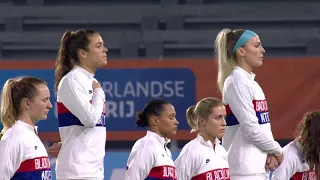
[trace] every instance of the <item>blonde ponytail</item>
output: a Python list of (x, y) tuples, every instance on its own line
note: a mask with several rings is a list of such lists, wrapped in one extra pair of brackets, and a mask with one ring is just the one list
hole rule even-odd
[(194, 132), (198, 130), (198, 125), (195, 121), (195, 116), (194, 109), (195, 111), (195, 106), (191, 106), (187, 109), (186, 114), (187, 121), (188, 123), (191, 128), (191, 132)]
[(218, 74), (217, 81), (218, 87), (221, 93), (223, 92), (223, 89), (224, 83), (227, 77), (229, 76), (236, 64), (235, 63), (234, 56), (233, 58), (232, 51), (229, 56), (228, 53), (227, 35), (232, 31), (229, 29), (223, 29), (223, 30), (219, 32), (216, 38), (215, 43), (215, 48), (216, 56), (218, 60)]
[(6, 130), (10, 128), (15, 122), (16, 120), (17, 113), (13, 105), (12, 94), (11, 95), (12, 89), (16, 81), (13, 79), (8, 79), (4, 85), (2, 92), (1, 103), (1, 121), (3, 125), (3, 129), (1, 131), (0, 135), (0, 139), (1, 139)]

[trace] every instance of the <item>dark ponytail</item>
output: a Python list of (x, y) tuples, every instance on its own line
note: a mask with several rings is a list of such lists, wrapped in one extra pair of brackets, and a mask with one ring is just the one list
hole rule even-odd
[(71, 39), (74, 34), (72, 31), (67, 31), (69, 32), (65, 32), (60, 42), (60, 46), (55, 66), (56, 70), (55, 71), (55, 90), (57, 91), (58, 86), (60, 81), (64, 75), (65, 75), (74, 67), (74, 63), (70, 55), (70, 43)]
[(136, 116), (137, 120), (136, 121), (136, 125), (139, 127), (147, 127), (148, 125), (148, 120), (146, 116), (143, 112), (138, 112)]
[(136, 125), (139, 127), (145, 127), (149, 126), (149, 121), (148, 121), (150, 116), (160, 116), (164, 109), (164, 107), (163, 106), (167, 104), (171, 104), (170, 102), (165, 100), (159, 99), (154, 99), (150, 101), (145, 105), (145, 106), (142, 112), (138, 112), (137, 115)]
[(79, 63), (78, 50), (81, 49), (87, 52), (90, 51), (88, 47), (90, 42), (89, 37), (90, 36), (98, 32), (91, 30), (79, 30), (75, 31), (68, 31), (64, 33), (61, 39), (60, 43), (60, 47), (58, 52), (57, 59), (55, 65), (56, 70), (55, 71), (55, 88), (56, 92), (59, 84), (64, 75), (65, 75), (73, 69), (74, 65)]
[(297, 142), (298, 140), (302, 146), (302, 155), (305, 160), (309, 166), (312, 170), (314, 169), (317, 176), (317, 178), (319, 178), (320, 172), (320, 138), (319, 140), (320, 132), (320, 110), (315, 110), (317, 111), (310, 111), (306, 113), (303, 117), (302, 121), (298, 124), (295, 137), (296, 137)]

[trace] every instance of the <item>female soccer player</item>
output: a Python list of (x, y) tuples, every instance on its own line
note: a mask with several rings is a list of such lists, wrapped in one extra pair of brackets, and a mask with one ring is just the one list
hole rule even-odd
[(11, 179), (12, 180), (41, 180), (46, 179), (51, 180), (51, 168), (47, 152), (42, 142), (36, 133), (35, 123), (41, 120), (45, 120), (49, 111), (52, 107), (50, 100), (50, 92), (45, 81), (32, 77), (19, 77), (21, 78), (8, 79), (4, 85), (1, 98), (1, 119), (3, 126), (3, 128), (0, 134), (0, 179), (7, 180)]
[(217, 179), (222, 180), (229, 180), (229, 168), (227, 160), (227, 154), (224, 148), (220, 144), (219, 138), (223, 137), (225, 131), (226, 121), (225, 123), (226, 111), (224, 104), (219, 99), (209, 97), (201, 100), (195, 105), (188, 108), (186, 115), (188, 123), (193, 130), (190, 132), (199, 131), (198, 136), (184, 146), (179, 156), (175, 162), (178, 180), (200, 180), (204, 179), (209, 180), (213, 180)]
[(143, 111), (137, 114), (137, 119), (136, 123), (138, 127), (148, 127), (147, 134), (142, 138), (136, 141), (132, 149), (127, 162), (127, 170), (125, 174), (125, 180), (143, 180), (147, 179), (158, 180), (164, 179), (169, 180), (176, 180), (176, 172), (174, 164), (170, 150), (166, 146), (170, 141), (168, 137), (175, 134), (177, 130), (178, 122), (176, 118), (176, 114), (174, 106), (169, 102), (164, 100), (158, 99), (153, 99), (144, 107)]
[(107, 50), (104, 46), (104, 43), (99, 33), (92, 30), (79, 30), (74, 32), (70, 31), (66, 32), (62, 37), (56, 65), (55, 78), (55, 86), (57, 93), (57, 103), (59, 127), (59, 131), (62, 142), (62, 146), (58, 155), (56, 165), (56, 173), (57, 179), (104, 179), (104, 166), (103, 162), (105, 153), (106, 134), (104, 109), (105, 95), (101, 85), (93, 78), (97, 68), (104, 67), (107, 63)]
[[(230, 29), (223, 29), (217, 36), (215, 44), (218, 61), (218, 86), (222, 94), (223, 103), (226, 104), (227, 118), (226, 117), (227, 127), (222, 143), (228, 154), (228, 159), (230, 171), (230, 178), (233, 180), (263, 180), (268, 179), (268, 174), (265, 169), (266, 161), (269, 168), (271, 163), (275, 161), (280, 164), (283, 158), (281, 145), (274, 140), (271, 129), (267, 102), (263, 90), (255, 80), (255, 74), (252, 72), (253, 68), (260, 67), (263, 63), (263, 58), (265, 51), (261, 44), (259, 37), (254, 31), (239, 29), (231, 31)], [(270, 158), (266, 159), (268, 154), (270, 154)]]
[(272, 179), (275, 180), (315, 180), (319, 177), (320, 165), (320, 158), (319, 154), (320, 150), (320, 138), (319, 140), (320, 132), (320, 110), (306, 113), (302, 120), (299, 124), (297, 128), (296, 138), (291, 142), (284, 147), (284, 159), (281, 165), (273, 172)]

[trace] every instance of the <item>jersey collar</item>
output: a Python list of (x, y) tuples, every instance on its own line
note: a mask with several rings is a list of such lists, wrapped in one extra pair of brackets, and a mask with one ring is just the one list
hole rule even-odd
[[(201, 142), (199, 143), (207, 147), (213, 148), (214, 146), (210, 140), (207, 141), (206, 142), (200, 134), (198, 134), (196, 140), (197, 138), (197, 141)], [(220, 142), (221, 141), (217, 138), (216, 137), (215, 144), (219, 144)]]
[(149, 137), (156, 139), (157, 141), (163, 145), (166, 145), (171, 142), (171, 140), (167, 138), (162, 137), (156, 133), (153, 132), (148, 130), (146, 136)]
[(83, 68), (79, 66), (75, 65), (74, 68), (76, 71), (80, 71), (84, 73), (86, 75), (91, 79), (94, 77), (94, 74), (89, 72)]
[(34, 131), (35, 131), (35, 129), (36, 127), (26, 123), (20, 120), (17, 120), (15, 123), (18, 125), (23, 127), (27, 129), (27, 130)]
[(242, 68), (238, 66), (235, 66), (235, 69), (240, 71), (244, 73), (246, 77), (253, 81), (254, 81), (256, 75), (255, 74), (251, 72), (252, 73), (249, 73)]

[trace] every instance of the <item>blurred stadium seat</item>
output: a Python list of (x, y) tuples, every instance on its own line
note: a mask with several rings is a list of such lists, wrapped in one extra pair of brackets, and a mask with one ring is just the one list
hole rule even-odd
[[(314, 44), (319, 45), (319, 40), (320, 3), (316, 1), (271, 1), (261, 1), (257, 2), (248, 0), (238, 3), (232, 0), (215, 2), (198, 0), (179, 1), (141, 0), (135, 1), (121, 0), (103, 1), (99, 0), (91, 1), (77, 1), (21, 0), (7, 0), (2, 2), (0, 9), (0, 27), (1, 59), (19, 59), (23, 58), (44, 59), (54, 58), (62, 35), (64, 31), (85, 28), (95, 29), (101, 33), (110, 51), (109, 57), (117, 59), (132, 57), (137, 58), (151, 58), (201, 57), (210, 58), (213, 54), (213, 42), (217, 32), (223, 28), (244, 28), (251, 29), (259, 33), (268, 56), (301, 56), (316, 55), (320, 53), (319, 48), (315, 48)], [(38, 55), (33, 54), (33, 50), (38, 50)]]

